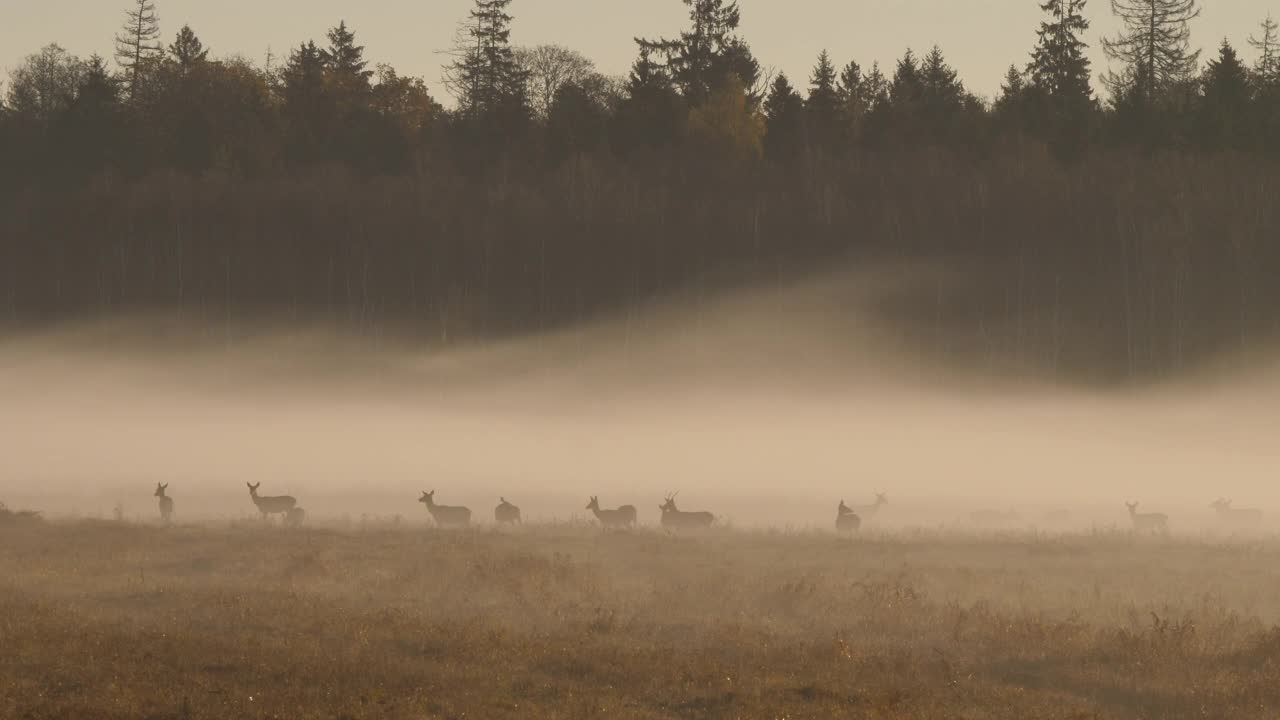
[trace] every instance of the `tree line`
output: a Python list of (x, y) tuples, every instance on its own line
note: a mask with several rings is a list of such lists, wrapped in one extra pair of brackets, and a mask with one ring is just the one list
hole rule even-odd
[(9, 75), (0, 116), (1, 259), (9, 272), (3, 317), (15, 322), (147, 306), (343, 316), (364, 327), (406, 322), (446, 337), (545, 328), (698, 283), (726, 269), (773, 273), (839, 256), (945, 259), (977, 266), (992, 279), (961, 297), (885, 301), (880, 311), (937, 351), (1076, 367), (1127, 376), (1184, 366), (1218, 348), (1272, 332), (1269, 268), (1277, 213), (1267, 195), (1280, 145), (1280, 32), (1269, 17), (1250, 38), (1251, 61), (1224, 40), (1206, 62), (1191, 47), (1197, 0), (1111, 0), (1122, 30), (1102, 41), (1111, 66), (1097, 90), (1086, 52), (1087, 0), (1044, 0), (1044, 19), (990, 103), (969, 91), (938, 45), (921, 54), (908, 50), (889, 67), (837, 61), (824, 49), (804, 82), (768, 72), (739, 31), (742, 10), (732, 0), (686, 0), (690, 22), (673, 37), (636, 39), (636, 59), (626, 77), (608, 76), (581, 54), (560, 46), (521, 47), (513, 42), (512, 0), (479, 0), (460, 25), (443, 74), (454, 103), (446, 109), (419, 79), (371, 61), (346, 22), (276, 58), (217, 57), (190, 26), (163, 39), (155, 0), (133, 0), (117, 38), (116, 66), (50, 45), (27, 58)]

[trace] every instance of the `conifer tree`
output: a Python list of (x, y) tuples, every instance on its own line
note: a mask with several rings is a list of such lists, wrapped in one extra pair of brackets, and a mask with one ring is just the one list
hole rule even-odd
[(512, 16), (506, 11), (513, 0), (475, 0), (460, 46), (454, 50), (458, 58), (446, 68), (446, 84), (457, 99), (462, 116), (474, 120), (491, 121), (510, 129), (529, 117), (528, 74), (518, 63), (510, 41)]
[(642, 49), (665, 57), (667, 71), (678, 89), (690, 104), (695, 106), (706, 100), (712, 92), (736, 77), (751, 99), (758, 100), (753, 94), (760, 77), (760, 69), (746, 42), (735, 34), (742, 18), (736, 0), (682, 0), (690, 9), (691, 28), (676, 39), (636, 40)]
[(1262, 31), (1261, 37), (1250, 36), (1249, 43), (1259, 53), (1258, 58), (1254, 66), (1254, 76), (1259, 86), (1280, 84), (1280, 25), (1269, 15), (1259, 24)]
[(808, 122), (807, 126), (813, 141), (820, 145), (826, 146), (832, 144), (837, 138), (837, 130), (839, 122), (839, 98), (837, 92), (837, 73), (827, 51), (823, 49), (811, 76), (809, 93), (805, 106)]
[(373, 71), (367, 69), (367, 62), (363, 59), (364, 47), (356, 45), (354, 32), (349, 30), (343, 20), (339, 25), (328, 32), (329, 48), (320, 51), (320, 56), (328, 72), (340, 83), (346, 86), (369, 89), (369, 79), (374, 75)]
[(1108, 72), (1106, 81), (1116, 95), (1127, 95), (1140, 106), (1148, 106), (1155, 99), (1192, 77), (1196, 70), (1200, 53), (1190, 51), (1190, 22), (1201, 14), (1196, 0), (1112, 0), (1112, 8), (1123, 24), (1123, 29), (1116, 37), (1102, 40), (1107, 57), (1121, 63), (1121, 70)]
[(1046, 0), (1040, 8), (1051, 17), (1042, 22), (1038, 31), (1038, 41), (1027, 69), (1032, 82), (1048, 96), (1064, 111), (1078, 111), (1088, 106), (1092, 96), (1090, 84), (1090, 62), (1085, 52), (1088, 46), (1081, 38), (1091, 25), (1083, 15), (1087, 0)]
[(208, 50), (199, 39), (189, 25), (184, 25), (179, 32), (174, 42), (169, 46), (168, 51), (183, 70), (187, 70), (207, 60)]
[(128, 95), (132, 100), (138, 95), (140, 81), (153, 63), (163, 57), (163, 49), (160, 43), (160, 30), (154, 0), (134, 0), (134, 6), (126, 12), (126, 20), (116, 38), (116, 56), (118, 64), (125, 70)]
[(771, 159), (784, 162), (797, 154), (801, 145), (804, 122), (805, 102), (789, 81), (785, 73), (778, 73), (764, 102), (765, 128), (765, 153)]
[(1203, 93), (1199, 100), (1198, 131), (1201, 143), (1212, 149), (1230, 148), (1243, 149), (1248, 141), (1251, 107), (1251, 91), (1248, 71), (1233, 47), (1225, 38), (1220, 47), (1219, 55), (1209, 61), (1202, 78)]

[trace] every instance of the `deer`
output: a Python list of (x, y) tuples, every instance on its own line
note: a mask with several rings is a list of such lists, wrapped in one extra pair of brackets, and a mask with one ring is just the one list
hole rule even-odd
[(678, 509), (675, 502), (675, 498), (678, 493), (666, 495), (664, 504), (658, 506), (662, 513), (661, 523), (664, 528), (673, 529), (685, 529), (708, 528), (713, 524), (715, 517), (712, 513), (703, 511), (699, 512), (685, 512)]
[(609, 528), (634, 527), (637, 521), (637, 509), (631, 505), (625, 505), (613, 510), (601, 510), (597, 496), (591, 496), (586, 509), (592, 510), (602, 527)]
[(1263, 513), (1260, 509), (1252, 508), (1232, 508), (1232, 500), (1221, 497), (1208, 506), (1216, 511), (1221, 522), (1240, 525), (1250, 525), (1262, 523)]
[(855, 531), (859, 530), (861, 523), (861, 519), (841, 498), (838, 508), (836, 522), (836, 529), (839, 531)]
[(500, 504), (495, 508), (494, 513), (495, 521), (499, 524), (511, 524), (522, 523), (521, 512), (519, 508), (500, 497)]
[(270, 514), (282, 514), (287, 521), (288, 514), (295, 508), (297, 501), (293, 496), (280, 496), (266, 497), (257, 495), (260, 484), (247, 483), (251, 499), (261, 514), (264, 521), (269, 519)]
[(468, 527), (471, 519), (471, 510), (465, 507), (437, 505), (434, 501), (435, 490), (429, 492), (424, 491), (418, 501), (426, 505), (428, 511), (437, 525), (441, 527)]
[(159, 511), (163, 523), (170, 523), (174, 510), (174, 502), (172, 498), (166, 495), (168, 484), (158, 484), (153, 496), (158, 498)]
[(889, 503), (885, 494), (877, 492), (875, 495), (875, 499), (874, 503), (867, 505), (854, 506), (849, 509), (861, 518), (872, 520), (879, 511), (881, 507)]
[(1147, 531), (1165, 535), (1169, 534), (1168, 521), (1168, 516), (1162, 513), (1137, 513), (1138, 502), (1126, 503), (1134, 530), (1138, 532)]
[(300, 507), (294, 507), (285, 513), (284, 522), (290, 527), (299, 527), (305, 521), (306, 511)]

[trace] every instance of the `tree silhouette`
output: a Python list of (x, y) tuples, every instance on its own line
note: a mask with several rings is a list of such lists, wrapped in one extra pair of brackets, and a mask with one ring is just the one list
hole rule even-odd
[(126, 20), (116, 38), (116, 58), (119, 65), (125, 70), (129, 99), (136, 99), (141, 79), (154, 63), (163, 57), (164, 51), (159, 39), (160, 35), (159, 21), (156, 14), (154, 0), (134, 0), (134, 6), (126, 11)]
[(1267, 85), (1280, 83), (1280, 25), (1269, 15), (1260, 23), (1261, 37), (1250, 36), (1249, 44), (1258, 51), (1258, 58), (1254, 66), (1255, 81), (1260, 85)]
[(1121, 72), (1108, 71), (1106, 82), (1115, 93), (1134, 93), (1138, 103), (1149, 104), (1156, 97), (1191, 77), (1196, 70), (1200, 53), (1189, 51), (1190, 22), (1201, 14), (1196, 0), (1112, 0), (1112, 8), (1123, 24), (1120, 34), (1113, 38), (1104, 38), (1103, 47), (1108, 57), (1122, 64)]
[(459, 103), (459, 110), (464, 117), (492, 122), (496, 128), (518, 122), (529, 115), (528, 90), (528, 73), (518, 63), (510, 41), (512, 16), (505, 12), (513, 0), (475, 0), (475, 6), (470, 13), (470, 22), (461, 45), (456, 50), (459, 58), (446, 69), (446, 81)]
[(585, 90), (590, 77), (596, 74), (595, 64), (581, 53), (559, 45), (540, 45), (532, 48), (520, 48), (515, 51), (516, 60), (529, 78), (530, 88), (530, 102), (535, 115), (545, 121), (556, 94), (563, 85), (571, 83)]
[(169, 53), (182, 69), (188, 70), (197, 65), (207, 61), (208, 50), (199, 39), (189, 25), (184, 25), (179, 32), (174, 42), (169, 47)]
[(693, 107), (708, 99), (711, 93), (735, 77), (751, 96), (760, 77), (759, 65), (746, 42), (735, 34), (742, 18), (737, 2), (722, 0), (682, 0), (690, 9), (691, 29), (682, 33), (678, 39), (636, 40), (642, 51), (664, 56), (666, 70), (681, 93)]
[(1251, 103), (1252, 95), (1248, 71), (1229, 42), (1224, 39), (1220, 47), (1219, 55), (1209, 61), (1202, 78), (1203, 94), (1198, 105), (1197, 128), (1200, 142), (1211, 149), (1243, 149), (1247, 144), (1251, 130)]
[(807, 125), (811, 139), (819, 145), (825, 147), (832, 145), (837, 140), (837, 130), (839, 123), (839, 97), (837, 91), (837, 73), (826, 50), (823, 50), (811, 75), (809, 93), (805, 106), (807, 118)]
[(765, 119), (765, 136), (764, 145), (766, 156), (775, 161), (786, 162), (796, 156), (802, 143), (805, 107), (804, 101), (789, 81), (785, 73), (779, 73), (775, 78), (765, 99), (763, 107)]

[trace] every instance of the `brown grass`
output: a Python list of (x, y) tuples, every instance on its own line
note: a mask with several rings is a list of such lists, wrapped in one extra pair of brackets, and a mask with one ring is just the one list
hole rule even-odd
[(1058, 536), (907, 533), (841, 538), (833, 534), (723, 531), (683, 538), (654, 532), (608, 533), (574, 525), (452, 532), (396, 527), (288, 530), (249, 523), (163, 528), (109, 521), (0, 526), (0, 717), (11, 718), (1046, 718), (1274, 718), (1280, 705), (1280, 541), (1149, 540), (1118, 533)]

